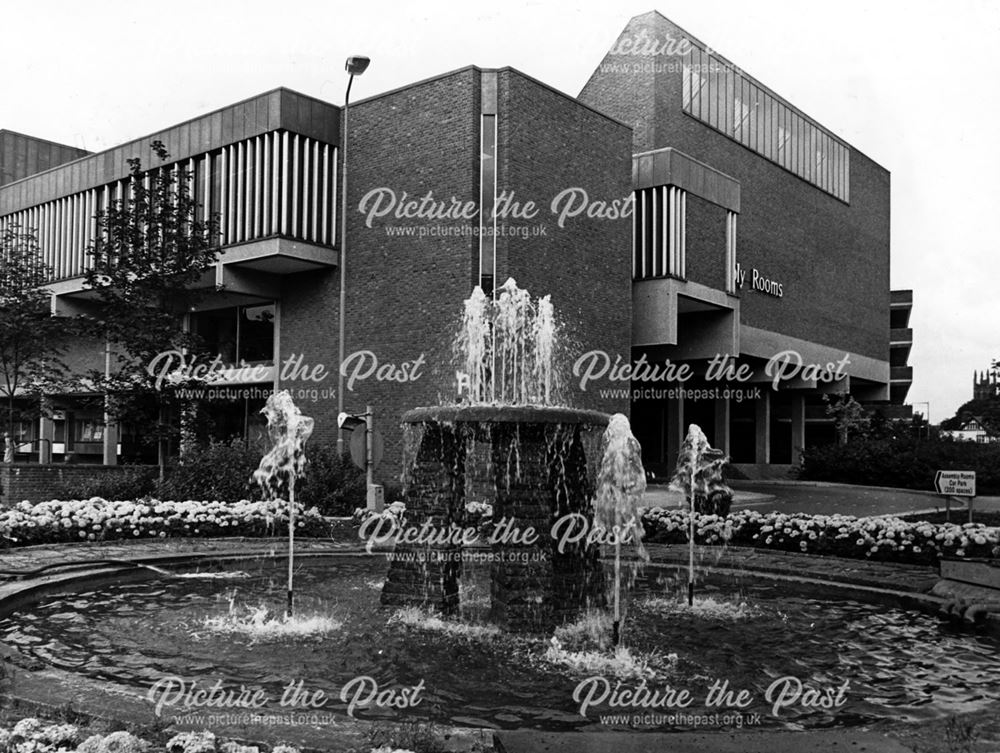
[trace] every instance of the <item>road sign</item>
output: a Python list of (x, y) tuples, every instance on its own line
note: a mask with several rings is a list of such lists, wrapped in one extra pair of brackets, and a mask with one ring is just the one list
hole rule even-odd
[(935, 477), (935, 486), (938, 493), (944, 495), (972, 497), (976, 497), (976, 474), (972, 471), (946, 471), (938, 470)]
[[(350, 452), (353, 462), (362, 469), (366, 469), (365, 459), (366, 451), (367, 431), (364, 426), (360, 426), (352, 431), (352, 435), (350, 441)], [(382, 458), (384, 445), (382, 435), (375, 429), (372, 438), (372, 461), (373, 467), (377, 466)]]

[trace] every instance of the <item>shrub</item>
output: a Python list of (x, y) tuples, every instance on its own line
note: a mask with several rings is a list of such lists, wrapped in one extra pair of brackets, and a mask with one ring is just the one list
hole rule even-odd
[(366, 505), (366, 484), (365, 473), (351, 462), (349, 455), (339, 456), (334, 447), (323, 445), (311, 445), (306, 444), (307, 463), (304, 478), (296, 484), (296, 500), (309, 507), (317, 507), (322, 514), (333, 516), (349, 516), (357, 507)]
[(240, 440), (226, 442), (211, 442), (194, 446), (182, 457), (171, 462), (167, 470), (167, 477), (157, 490), (157, 496), (162, 499), (201, 499), (234, 501), (246, 499), (258, 499), (262, 496), (257, 485), (251, 481), (252, 472), (258, 467), (263, 451), (260, 447)]
[(809, 448), (804, 451), (799, 477), (803, 479), (927, 490), (933, 490), (935, 471), (940, 470), (969, 470), (977, 472), (977, 493), (1000, 493), (1000, 445), (981, 444), (937, 438), (921, 440), (906, 437), (882, 439), (858, 439), (845, 444)]
[(67, 499), (88, 499), (94, 497), (109, 499), (137, 499), (152, 494), (156, 488), (158, 473), (157, 468), (146, 466), (126, 466), (121, 470), (98, 472), (85, 478), (67, 481), (60, 485), (56, 496)]
[[(159, 499), (203, 499), (222, 500), (261, 499), (263, 495), (251, 478), (266, 450), (262, 444), (246, 444), (241, 439), (228, 442), (212, 442), (196, 446), (169, 466), (167, 478), (156, 491)], [(365, 473), (352, 464), (348, 456), (339, 457), (334, 448), (323, 444), (306, 444), (307, 461), (304, 476), (296, 482), (296, 501), (308, 507), (316, 507), (325, 515), (347, 516), (366, 501)], [(136, 498), (132, 496), (114, 498)]]

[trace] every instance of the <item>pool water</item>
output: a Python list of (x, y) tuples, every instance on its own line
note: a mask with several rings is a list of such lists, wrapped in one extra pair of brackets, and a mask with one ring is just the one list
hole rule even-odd
[[(355, 678), (368, 676), (382, 689), (422, 686), (420, 704), (408, 708), (354, 707), (350, 713), (362, 719), (412, 717), (457, 725), (560, 730), (624, 726), (668, 730), (706, 726), (818, 727), (862, 725), (885, 719), (918, 721), (1000, 706), (1000, 639), (958, 631), (934, 617), (890, 606), (834, 599), (781, 582), (750, 578), (705, 584), (695, 611), (684, 607), (680, 577), (673, 571), (651, 567), (636, 580), (623, 633), (631, 655), (609, 663), (611, 652), (586, 637), (596, 622), (584, 620), (575, 629), (559, 630), (559, 649), (553, 649), (552, 635), (509, 635), (484, 624), (490, 586), (483, 570), (469, 569), (463, 576), (463, 614), (460, 622), (434, 620), (378, 605), (386, 562), (369, 558), (303, 560), (296, 573), (296, 613), (326, 627), (316, 634), (285, 636), (224, 632), (214, 629), (237, 605), (280, 614), (285, 602), (285, 563), (266, 559), (242, 565), (246, 578), (161, 578), (50, 596), (0, 622), (0, 640), (57, 668), (141, 690), (171, 675), (206, 686), (261, 686), (276, 700), (291, 681), (328, 694), (327, 712), (346, 713), (351, 699), (341, 700), (340, 691)], [(690, 706), (610, 704), (596, 693), (581, 715), (581, 701), (590, 689), (635, 690), (648, 688), (689, 692)], [(744, 689), (751, 700), (742, 708), (704, 703), (711, 685), (724, 682), (733, 695)], [(810, 706), (790, 702), (775, 710), (773, 701), (781, 688), (795, 686), (791, 679), (817, 691)], [(818, 700), (843, 687), (838, 705), (826, 708)], [(777, 681), (769, 701), (765, 693)]]

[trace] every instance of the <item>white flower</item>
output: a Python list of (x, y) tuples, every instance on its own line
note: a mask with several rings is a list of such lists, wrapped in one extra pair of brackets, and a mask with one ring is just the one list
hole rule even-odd
[(216, 746), (216, 737), (212, 732), (205, 730), (199, 732), (187, 732), (176, 735), (167, 742), (166, 747), (168, 753), (214, 753)]
[(12, 731), (12, 736), (23, 738), (30, 738), (36, 735), (42, 728), (42, 724), (37, 718), (31, 717), (23, 719), (16, 723)]
[(108, 735), (102, 740), (97, 753), (144, 753), (150, 744), (132, 734), (126, 731), (117, 731)]

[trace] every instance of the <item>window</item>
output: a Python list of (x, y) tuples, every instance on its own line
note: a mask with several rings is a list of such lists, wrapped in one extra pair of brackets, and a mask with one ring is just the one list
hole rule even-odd
[(75, 442), (102, 442), (104, 438), (104, 428), (103, 423), (96, 419), (84, 418), (80, 418), (73, 421), (73, 437)]
[(748, 120), (750, 113), (750, 106), (740, 97), (735, 98), (735, 108), (734, 131), (735, 136), (739, 141), (744, 141), (744, 125)]
[(777, 148), (778, 154), (783, 160), (786, 153), (785, 148), (790, 138), (790, 134), (787, 128), (779, 125), (777, 135)]
[(255, 363), (265, 363), (273, 361), (275, 310), (275, 304), (268, 304), (234, 307), (194, 313), (190, 319), (190, 331), (197, 335), (212, 355), (217, 355), (224, 364)]
[(13, 429), (12, 440), (17, 444), (22, 444), (31, 441), (34, 437), (33, 422), (21, 420), (14, 423)]
[(271, 361), (273, 357), (274, 343), (274, 318), (275, 308), (273, 303), (259, 306), (248, 306), (239, 310), (238, 333), (238, 340), (239, 360), (244, 360), (249, 363)]
[(683, 71), (683, 110), (756, 152), (843, 201), (849, 201), (849, 149), (736, 70), (703, 50), (693, 47), (686, 55)]

